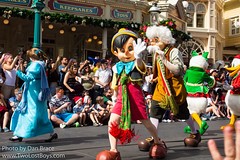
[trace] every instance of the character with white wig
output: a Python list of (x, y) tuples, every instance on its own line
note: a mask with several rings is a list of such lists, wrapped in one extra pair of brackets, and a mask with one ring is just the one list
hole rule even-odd
[[(188, 108), (192, 117), (197, 123), (199, 127), (199, 132), (202, 136), (205, 133), (209, 126), (208, 125), (206, 121), (202, 121), (199, 115), (205, 112), (208, 102), (208, 96), (209, 88), (210, 88), (214, 87), (215, 83), (214, 77), (209, 76), (206, 72), (207, 68), (208, 68), (208, 64), (207, 60), (208, 52), (204, 52), (203, 54), (199, 54), (195, 51), (193, 51), (192, 54), (192, 58), (190, 59), (189, 68), (184, 76), (184, 81), (186, 89), (188, 94), (187, 99), (188, 104)], [(184, 127), (184, 132), (187, 133), (191, 132), (191, 130), (189, 126)]]
[[(238, 116), (240, 116), (240, 54), (235, 56), (232, 62), (232, 66), (226, 69), (229, 73), (229, 75), (232, 79), (231, 84), (230, 86), (224, 85), (224, 89), (228, 90), (227, 95), (226, 93), (225, 101), (226, 105), (230, 108), (231, 114), (231, 116), (230, 121), (228, 125), (232, 127), (234, 127), (234, 125)], [(225, 126), (222, 126), (221, 129), (224, 129)]]
[[(160, 121), (161, 122), (164, 114), (166, 110), (171, 110), (175, 117), (179, 119), (184, 119), (191, 129), (191, 133), (189, 137), (185, 138), (184, 141), (185, 146), (197, 147), (201, 140), (201, 136), (194, 126), (194, 122), (189, 112), (187, 102), (186, 100), (187, 94), (184, 84), (183, 78), (184, 70), (184, 65), (182, 56), (179, 50), (173, 46), (175, 41), (169, 28), (165, 26), (151, 26), (147, 28), (146, 33), (147, 38), (150, 40), (150, 46), (147, 48), (149, 52), (153, 54), (153, 79), (157, 78), (157, 82), (152, 98), (151, 108), (150, 115), (150, 120), (157, 129)], [(151, 143), (151, 138), (146, 138), (142, 143)]]

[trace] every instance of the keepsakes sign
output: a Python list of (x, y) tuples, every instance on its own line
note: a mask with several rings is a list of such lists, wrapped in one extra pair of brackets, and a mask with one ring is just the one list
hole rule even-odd
[(133, 13), (130, 11), (125, 10), (113, 9), (112, 12), (112, 17), (116, 19), (128, 20), (132, 20), (133, 16)]
[(0, 0), (0, 3), (3, 3), (15, 5), (28, 6), (31, 4), (31, 0)]
[(101, 16), (103, 13), (103, 9), (101, 7), (95, 6), (86, 5), (72, 2), (70, 1), (54, 0), (50, 0), (48, 3), (48, 7), (52, 10), (68, 12), (72, 12), (76, 14), (87, 15), (97, 16)]

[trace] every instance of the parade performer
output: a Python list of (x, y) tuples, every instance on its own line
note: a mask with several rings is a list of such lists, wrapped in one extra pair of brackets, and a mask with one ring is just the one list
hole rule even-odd
[[(208, 128), (209, 127), (206, 121), (202, 121), (199, 115), (204, 112), (205, 112), (208, 102), (208, 96), (209, 88), (212, 88), (215, 84), (215, 82), (214, 77), (209, 76), (206, 72), (208, 68), (208, 64), (207, 60), (208, 52), (204, 52), (201, 56), (196, 51), (192, 51), (192, 58), (190, 59), (189, 66), (184, 76), (184, 83), (188, 94), (187, 97), (188, 108), (192, 117), (197, 123), (199, 127), (199, 132), (202, 136)], [(186, 126), (184, 129), (185, 134), (186, 133), (190, 133), (191, 131), (190, 127)]]
[(112, 111), (108, 125), (109, 125), (109, 129), (110, 151), (103, 151), (98, 154), (96, 158), (98, 160), (121, 160), (120, 154), (117, 148), (117, 142), (119, 139), (121, 144), (130, 143), (135, 134), (133, 129), (131, 129), (131, 121), (135, 121), (140, 120), (154, 138), (154, 144), (152, 148), (149, 153), (149, 156), (155, 158), (164, 158), (166, 155), (166, 147), (164, 142), (160, 141), (158, 137), (156, 128), (153, 125), (148, 118), (142, 89), (140, 85), (143, 80), (143, 75), (146, 71), (145, 65), (141, 58), (142, 53), (146, 48), (145, 42), (142, 42), (135, 33), (129, 30), (124, 29), (120, 29), (114, 36), (111, 43), (111, 50), (114, 55), (117, 56), (120, 61), (112, 68), (114, 73), (112, 83), (112, 87), (114, 90), (114, 95), (113, 100), (115, 103), (114, 107)]
[[(184, 119), (190, 127), (192, 132), (191, 132), (190, 136), (184, 139), (185, 146), (190, 146), (197, 147), (201, 140), (201, 136), (194, 126), (194, 122), (191, 117), (188, 108), (186, 99), (187, 93), (183, 81), (184, 65), (183, 61), (182, 56), (179, 50), (173, 46), (175, 44), (175, 40), (172, 36), (170, 29), (166, 26), (149, 26), (146, 31), (146, 35), (150, 42), (149, 41), (148, 51), (153, 54), (153, 79), (157, 78), (157, 83), (153, 94), (152, 99), (150, 114), (150, 119), (154, 126), (158, 129), (159, 122), (161, 122), (166, 110), (171, 110), (175, 117), (179, 119)], [(144, 140), (138, 144), (152, 144), (152, 139), (151, 137)], [(146, 145), (139, 145), (139, 149), (145, 151), (150, 148)]]
[(24, 81), (23, 88), (22, 98), (17, 108), (16, 108), (12, 117), (10, 128), (13, 132), (14, 137), (8, 139), (12, 141), (17, 141), (21, 142), (23, 138), (29, 138), (34, 137), (45, 134), (50, 133), (50, 138), (44, 141), (50, 142), (54, 139), (57, 139), (58, 137), (56, 133), (53, 134), (54, 130), (51, 122), (48, 117), (47, 106), (47, 99), (50, 92), (46, 75), (44, 62), (40, 60), (44, 59), (43, 51), (37, 48), (33, 48), (27, 51), (27, 55), (31, 60), (30, 64), (26, 70), (26, 74), (19, 70), (17, 72), (17, 76)]
[[(224, 89), (227, 89), (228, 91), (226, 95), (225, 100), (226, 105), (230, 108), (231, 114), (231, 116), (230, 121), (228, 125), (232, 127), (234, 127), (235, 122), (238, 116), (240, 116), (240, 105), (239, 107), (240, 101), (240, 54), (238, 55), (236, 55), (233, 60), (232, 63), (231, 67), (225, 69), (229, 72), (229, 75), (232, 79), (231, 84), (230, 86), (224, 85)], [(221, 129), (224, 129), (225, 126), (222, 126)]]

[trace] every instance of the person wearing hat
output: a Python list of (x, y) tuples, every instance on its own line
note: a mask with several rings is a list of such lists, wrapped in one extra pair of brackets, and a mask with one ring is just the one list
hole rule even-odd
[(100, 59), (96, 59), (93, 65), (94, 65), (93, 70), (94, 73), (100, 68), (101, 64), (101, 60)]
[(209, 74), (210, 76), (214, 77), (217, 82), (218, 80), (218, 70), (216, 69), (210, 69)]
[(73, 99), (75, 103), (74, 107), (73, 108), (73, 113), (78, 114), (79, 116), (79, 126), (82, 127), (88, 125), (84, 122), (86, 122), (86, 117), (87, 115), (85, 109), (84, 110), (83, 98), (79, 96), (74, 97)]
[(21, 142), (23, 138), (30, 138), (38, 136), (45, 134), (50, 134), (50, 138), (44, 141), (50, 142), (54, 139), (58, 139), (58, 135), (54, 131), (52, 124), (48, 117), (47, 104), (48, 95), (50, 94), (50, 88), (49, 88), (46, 74), (45, 70), (45, 66), (43, 61), (46, 57), (42, 50), (37, 48), (33, 48), (27, 51), (27, 56), (30, 58), (31, 62), (26, 70), (26, 74), (19, 70), (17, 70), (16, 75), (24, 81), (24, 87), (22, 94), (22, 98), (19, 104), (15, 110), (12, 118), (10, 128), (13, 132), (14, 137), (8, 139), (12, 141), (17, 141)]
[(104, 159), (105, 158), (109, 160), (121, 159), (120, 153), (117, 148), (117, 141), (119, 140), (121, 144), (130, 143), (132, 138), (135, 136), (134, 130), (131, 129), (131, 121), (135, 121), (140, 120), (154, 138), (154, 142), (153, 151), (150, 151), (149, 156), (156, 158), (162, 158), (166, 156), (166, 147), (163, 142), (160, 141), (157, 135), (157, 130), (150, 121), (147, 114), (145, 102), (142, 89), (140, 84), (142, 83), (143, 75), (146, 71), (146, 67), (141, 57), (142, 53), (146, 48), (146, 44), (139, 37), (139, 40), (137, 34), (129, 30), (121, 28), (113, 37), (111, 44), (111, 50), (114, 55), (118, 57), (119, 62), (114, 65), (112, 69), (114, 73), (111, 87), (114, 91), (114, 95), (113, 102), (115, 103), (111, 113), (109, 122), (108, 124), (109, 128), (108, 132), (110, 143), (110, 150), (106, 150), (101, 152), (97, 155), (96, 160)]

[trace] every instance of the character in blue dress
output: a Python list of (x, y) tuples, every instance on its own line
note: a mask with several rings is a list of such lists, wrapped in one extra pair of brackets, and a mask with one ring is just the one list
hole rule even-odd
[(26, 68), (26, 74), (18, 70), (17, 72), (17, 76), (24, 81), (23, 88), (23, 93), (21, 101), (15, 111), (12, 117), (10, 128), (13, 132), (13, 137), (8, 140), (21, 142), (23, 138), (29, 138), (34, 137), (45, 134), (50, 133), (50, 138), (44, 141), (50, 142), (54, 139), (58, 138), (57, 134), (54, 132), (52, 124), (48, 117), (47, 106), (47, 100), (48, 94), (50, 90), (48, 86), (46, 74), (43, 61), (45, 56), (41, 50), (37, 48), (33, 48), (27, 51), (27, 55), (31, 61), (30, 65)]

